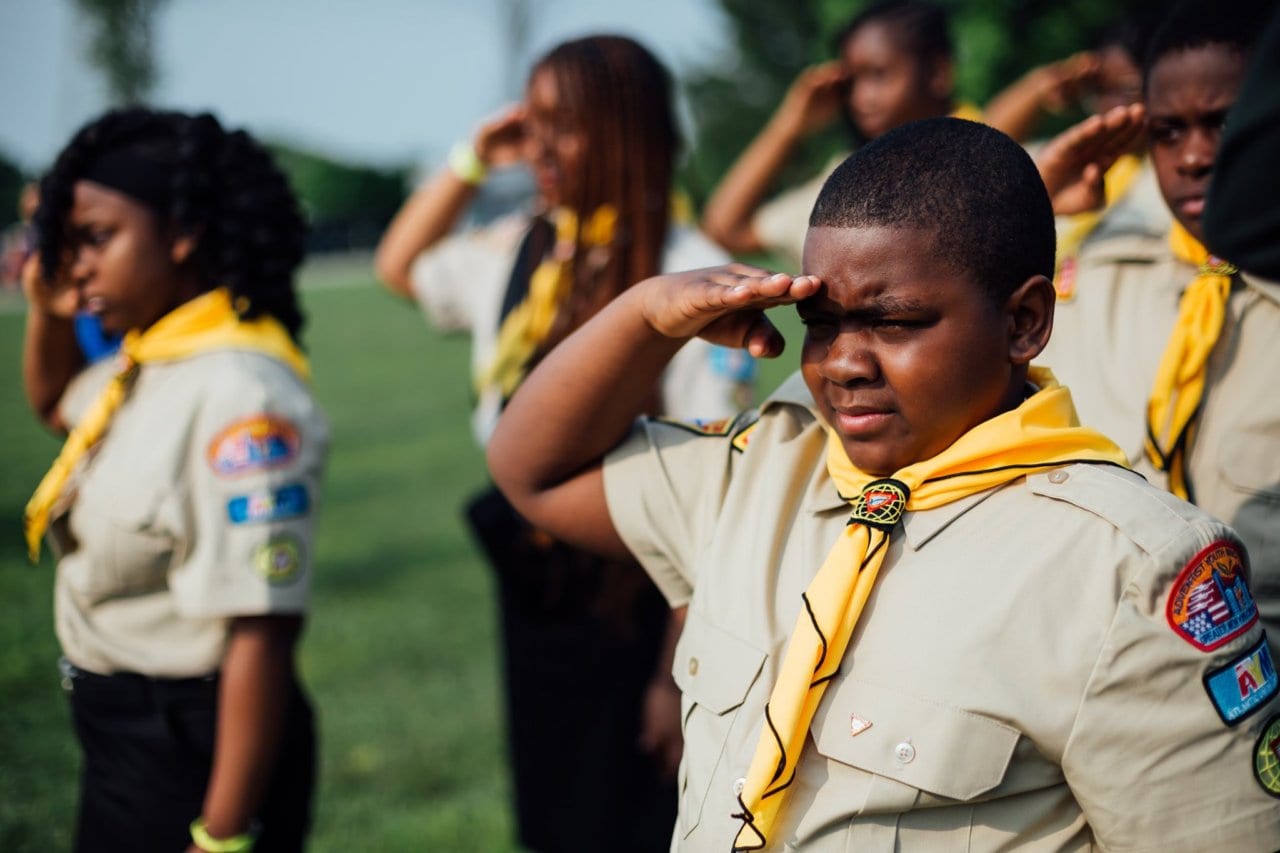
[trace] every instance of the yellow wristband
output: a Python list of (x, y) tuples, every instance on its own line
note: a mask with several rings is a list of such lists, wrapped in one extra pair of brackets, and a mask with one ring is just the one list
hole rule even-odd
[(451, 171), (462, 181), (471, 185), (478, 185), (484, 181), (487, 175), (488, 167), (479, 157), (473, 144), (465, 141), (460, 141), (451, 148), (448, 158), (448, 165)]
[(207, 853), (250, 853), (254, 847), (255, 839), (255, 833), (247, 832), (230, 838), (220, 839), (213, 837), (208, 831), (203, 817), (199, 817), (190, 824), (190, 833), (193, 843), (199, 848)]

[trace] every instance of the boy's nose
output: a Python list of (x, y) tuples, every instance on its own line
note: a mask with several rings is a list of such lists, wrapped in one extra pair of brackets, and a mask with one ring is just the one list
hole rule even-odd
[(849, 386), (876, 379), (879, 374), (878, 363), (873, 353), (857, 333), (842, 333), (835, 337), (822, 362), (822, 371), (825, 378), (832, 383), (842, 386)]

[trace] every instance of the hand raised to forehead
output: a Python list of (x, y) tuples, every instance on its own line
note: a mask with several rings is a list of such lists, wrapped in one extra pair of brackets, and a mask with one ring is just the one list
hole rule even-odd
[(477, 131), (474, 143), (476, 154), (485, 165), (491, 167), (500, 167), (513, 164), (519, 161), (522, 155), (522, 147), (526, 134), (527, 109), (523, 103), (509, 106), (498, 114), (486, 120)]
[(645, 319), (654, 330), (668, 337), (683, 338), (698, 336), (720, 345), (745, 348), (756, 357), (775, 357), (783, 351), (783, 338), (764, 315), (765, 309), (801, 301), (817, 292), (821, 282), (814, 276), (792, 276), (782, 273), (772, 274), (765, 270), (744, 264), (726, 265), (655, 277), (643, 283), (642, 313)]
[(1103, 114), (1091, 116), (1063, 132), (1046, 144), (1036, 159), (1036, 164), (1050, 196), (1055, 215), (1069, 215), (1099, 208), (1105, 203), (1104, 175), (1120, 156), (1133, 147), (1145, 129), (1145, 112), (1141, 103), (1114, 108)]

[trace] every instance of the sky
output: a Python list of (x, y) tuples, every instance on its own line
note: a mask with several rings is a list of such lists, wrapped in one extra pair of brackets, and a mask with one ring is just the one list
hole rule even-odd
[[(527, 0), (531, 15), (526, 50), (512, 51), (507, 33), (513, 0), (167, 0), (153, 24), (159, 79), (151, 100), (158, 105), (186, 110), (211, 110), (226, 124), (334, 157), (379, 166), (438, 162), (452, 144), (515, 97), (531, 61), (559, 41), (596, 32), (625, 33), (643, 42), (676, 74), (721, 63), (729, 50), (725, 20), (714, 0)], [(76, 129), (107, 106), (105, 87), (85, 58), (89, 28), (70, 0), (0, 0), (0, 153), (33, 173), (43, 169)]]

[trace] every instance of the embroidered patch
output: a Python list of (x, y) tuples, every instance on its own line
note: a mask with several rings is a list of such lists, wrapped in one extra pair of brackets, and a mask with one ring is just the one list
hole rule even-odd
[(858, 523), (886, 531), (892, 528), (903, 515), (909, 495), (909, 488), (901, 482), (888, 477), (868, 483), (860, 494), (852, 499), (850, 524)]
[(1221, 540), (1208, 545), (1186, 565), (1175, 580), (1167, 604), (1167, 620), (1175, 632), (1201, 651), (1211, 651), (1239, 636), (1255, 624), (1258, 618), (1257, 608), (1246, 581), (1240, 550), (1235, 544)]
[(1053, 281), (1058, 301), (1069, 302), (1075, 297), (1076, 291), (1077, 269), (1077, 261), (1075, 257), (1068, 256), (1062, 259), (1058, 274)]
[(1254, 755), (1254, 774), (1262, 788), (1273, 796), (1280, 798), (1280, 714), (1271, 717), (1264, 726), (1255, 746)]
[(304, 515), (309, 510), (309, 496), (305, 484), (293, 483), (275, 490), (265, 489), (231, 498), (227, 504), (228, 517), (232, 524), (258, 523), (283, 520)]
[(257, 415), (236, 422), (222, 430), (209, 444), (207, 455), (209, 465), (218, 476), (235, 476), (253, 470), (269, 469), (286, 464), (297, 455), (300, 445), (299, 432), (290, 422), (280, 417), (268, 415)]
[(253, 556), (254, 569), (270, 583), (274, 585), (288, 583), (295, 579), (300, 572), (302, 547), (300, 541), (291, 536), (282, 536), (274, 538), (258, 547)]
[(740, 452), (745, 452), (750, 442), (752, 433), (758, 425), (758, 422), (753, 422), (743, 430), (733, 437), (731, 444), (733, 448)]
[(1233, 726), (1267, 704), (1280, 688), (1273, 660), (1264, 635), (1261, 640), (1242, 656), (1217, 669), (1209, 671), (1204, 677), (1204, 684), (1212, 703), (1222, 719), (1228, 726)]

